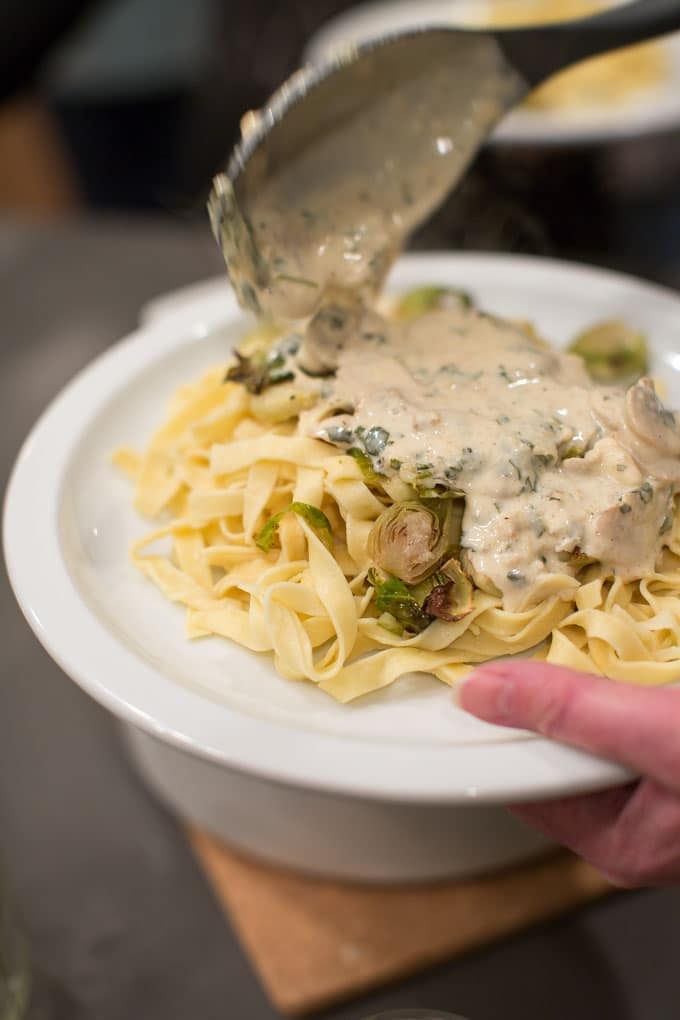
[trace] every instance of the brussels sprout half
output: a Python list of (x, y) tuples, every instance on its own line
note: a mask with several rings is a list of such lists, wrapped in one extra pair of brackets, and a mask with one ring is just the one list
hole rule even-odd
[(385, 510), (376, 521), (369, 536), (368, 550), (372, 560), (387, 573), (411, 585), (418, 584), (434, 572), (444, 559), (459, 547), (465, 503), (461, 500), (428, 500), (423, 502), (413, 501), (397, 503)]
[(414, 289), (402, 296), (397, 302), (393, 310), (393, 317), (402, 321), (407, 321), (415, 319), (431, 311), (443, 308), (459, 307), (463, 309), (468, 309), (472, 307), (473, 303), (471, 296), (462, 290), (439, 286), (425, 286)]
[(648, 371), (649, 353), (645, 336), (621, 321), (612, 320), (601, 323), (579, 335), (568, 348), (569, 352), (580, 356), (584, 361), (589, 374), (594, 381), (604, 385), (629, 384), (634, 382)]

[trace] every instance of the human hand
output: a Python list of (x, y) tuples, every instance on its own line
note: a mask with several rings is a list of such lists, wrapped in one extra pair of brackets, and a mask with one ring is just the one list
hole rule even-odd
[(618, 886), (635, 887), (680, 883), (680, 690), (632, 687), (539, 662), (516, 661), (491, 663), (480, 667), (462, 684), (457, 699), (462, 708), (481, 719), (498, 725), (527, 729), (626, 766), (643, 778), (627, 786), (597, 793), (511, 807), (516, 815), (593, 864)]

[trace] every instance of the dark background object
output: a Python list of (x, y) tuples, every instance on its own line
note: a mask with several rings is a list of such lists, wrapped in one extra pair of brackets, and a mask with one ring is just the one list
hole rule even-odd
[(3, 0), (2, 13), (2, 31), (0, 35), (0, 101), (4, 101), (13, 94), (33, 85), (43, 62), (66, 33), (75, 26), (84, 13), (95, 5), (96, 0), (50, 0), (49, 5), (36, 0)]

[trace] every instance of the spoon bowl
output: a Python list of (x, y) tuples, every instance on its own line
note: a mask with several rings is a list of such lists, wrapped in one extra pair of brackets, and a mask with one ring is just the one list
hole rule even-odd
[(250, 114), (244, 121), (244, 137), (233, 153), (225, 173), (217, 176), (209, 203), (211, 221), (241, 304), (259, 314), (294, 319), (312, 314), (330, 289), (377, 291), (405, 238), (429, 217), (455, 187), (495, 126), (530, 90), (552, 74), (584, 58), (680, 28), (680, 0), (641, 0), (598, 16), (565, 23), (495, 31), (440, 27), (405, 31), (356, 47), (350, 46), (319, 67), (305, 67), (290, 78), (259, 113)]

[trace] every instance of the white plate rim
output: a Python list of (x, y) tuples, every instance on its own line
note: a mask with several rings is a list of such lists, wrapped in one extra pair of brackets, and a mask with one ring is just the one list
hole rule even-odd
[[(181, 291), (172, 298), (172, 306), (183, 311), (151, 319), (83, 369), (52, 402), (35, 425), (20, 451), (6, 492), (3, 528), (5, 557), (12, 588), (31, 628), (55, 661), (86, 692), (122, 720), (194, 755), (280, 783), (341, 795), (402, 802), (435, 803), (508, 803), (600, 789), (626, 781), (631, 775), (623, 768), (544, 739), (513, 740), (499, 744), (424, 747), (378, 744), (310, 731), (247, 716), (168, 680), (117, 640), (104, 626), (77, 589), (62, 556), (58, 519), (63, 475), (89, 417), (105, 405), (113, 391), (121, 388), (160, 356), (219, 325), (237, 307), (223, 280), (183, 296)], [(640, 300), (663, 302), (680, 313), (680, 297), (667, 289), (603, 269), (543, 258), (481, 254), (431, 253), (405, 256), (394, 270), (393, 284), (407, 287), (414, 273), (453, 277), (462, 270), (499, 273), (568, 274), (582, 283), (614, 285)]]

